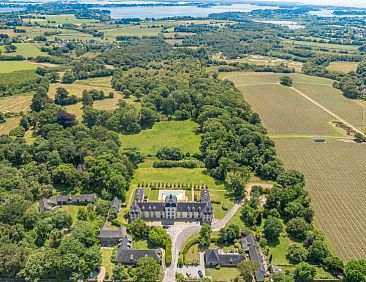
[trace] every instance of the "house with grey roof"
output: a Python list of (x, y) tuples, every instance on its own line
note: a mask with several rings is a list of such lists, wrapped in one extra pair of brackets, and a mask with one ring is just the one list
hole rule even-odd
[(219, 265), (224, 266), (235, 266), (239, 263), (245, 259), (245, 256), (241, 254), (237, 253), (226, 253), (221, 250), (215, 249), (210, 249), (205, 251), (204, 257), (205, 263), (206, 266), (211, 267)]
[(255, 279), (257, 282), (261, 282), (265, 280), (266, 273), (266, 269), (264, 263), (264, 261), (259, 249), (257, 242), (255, 238), (252, 234), (250, 234), (240, 240), (241, 242), (242, 248), (248, 255), (250, 260), (252, 260), (258, 263), (260, 267), (255, 273)]
[(83, 194), (79, 195), (68, 195), (58, 196), (50, 198), (42, 198), (39, 203), (39, 209), (41, 212), (45, 211), (50, 210), (54, 207), (58, 206), (71, 205), (85, 205), (91, 203), (95, 203), (97, 198), (96, 194)]
[(111, 201), (111, 205), (110, 208), (112, 209), (116, 209), (118, 212), (122, 206), (123, 203), (122, 202), (118, 197), (113, 197), (115, 198)]
[(136, 193), (129, 214), (131, 220), (139, 219), (150, 220), (182, 220), (199, 221), (202, 223), (211, 223), (213, 216), (213, 209), (208, 190), (200, 190), (200, 201), (196, 202), (182, 202), (178, 201), (176, 196), (171, 194), (165, 198), (165, 202), (153, 201), (144, 201), (144, 190), (141, 188), (136, 190)]
[(161, 251), (158, 249), (132, 249), (132, 237), (128, 235), (127, 235), (122, 238), (121, 239), (118, 245), (118, 250), (116, 255), (115, 262), (118, 263), (129, 265), (136, 265), (139, 259), (146, 257), (151, 257), (156, 261), (161, 264)]
[[(121, 226), (117, 229), (115, 228), (111, 228), (106, 225), (104, 225), (101, 229), (98, 238), (100, 241), (102, 246), (105, 247), (112, 247), (117, 245), (122, 241), (126, 243), (126, 245), (129, 241), (131, 245), (132, 244), (132, 240), (131, 236), (127, 234), (127, 231), (125, 226)], [(129, 237), (126, 240), (125, 239), (124, 241), (125, 237)]]

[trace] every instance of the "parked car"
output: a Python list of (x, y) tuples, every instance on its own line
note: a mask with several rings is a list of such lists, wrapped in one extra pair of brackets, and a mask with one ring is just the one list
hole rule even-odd
[(203, 278), (204, 276), (201, 270), (198, 270), (198, 274), (200, 278)]

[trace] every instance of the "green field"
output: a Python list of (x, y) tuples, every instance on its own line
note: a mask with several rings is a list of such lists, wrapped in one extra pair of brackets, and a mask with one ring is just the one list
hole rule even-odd
[(10, 53), (5, 52), (4, 46), (0, 46), (0, 49), (3, 55), (11, 56), (20, 55), (21, 55), (27, 58), (29, 57), (44, 56), (48, 56), (48, 54), (43, 52), (41, 52), (41, 50), (34, 45), (30, 43), (14, 43), (13, 46), (14, 44), (17, 48), (18, 49), (14, 52), (10, 52)]
[(215, 268), (206, 268), (205, 272), (206, 274), (206, 276), (208, 276), (212, 277), (212, 280), (215, 281), (234, 281), (235, 278), (239, 276), (239, 273), (236, 267), (221, 267), (217, 269)]
[(35, 64), (33, 64), (21, 61), (0, 61), (0, 73), (8, 73), (16, 71), (25, 70), (29, 70), (36, 69), (38, 66)]
[(329, 70), (333, 71), (337, 71), (347, 73), (352, 71), (356, 71), (358, 64), (357, 62), (331, 62), (327, 68)]
[(167, 121), (156, 123), (152, 129), (144, 130), (138, 134), (132, 135), (121, 135), (120, 138), (123, 148), (130, 147), (137, 147), (143, 154), (155, 154), (159, 148), (166, 146), (175, 146), (181, 148), (184, 153), (190, 152), (191, 153), (199, 153), (200, 136), (194, 133), (198, 126), (195, 122), (189, 120), (185, 121)]
[(41, 25), (60, 25), (68, 23), (70, 23), (78, 25), (92, 23), (98, 23), (98, 21), (97, 20), (85, 19), (78, 19), (72, 14), (65, 14), (63, 15), (37, 15), (35, 16), (41, 17), (45, 17), (45, 19), (38, 18), (24, 19), (22, 20), (25, 22), (29, 22), (33, 23), (37, 22)]
[(113, 254), (113, 249), (111, 248), (101, 248), (102, 258), (102, 266), (105, 267), (106, 271), (109, 275), (109, 277), (111, 277), (113, 272), (113, 268), (114, 264), (111, 262), (112, 252)]
[(311, 47), (328, 49), (341, 50), (356, 51), (358, 50), (358, 46), (354, 45), (331, 44), (329, 43), (321, 43), (306, 41), (286, 40), (282, 41), (283, 46), (284, 45), (295, 46), (307, 46)]
[(110, 38), (114, 38), (118, 36), (140, 36), (138, 37), (147, 36), (157, 36), (162, 30), (162, 28), (158, 27), (151, 28), (138, 26), (120, 26), (122, 27), (106, 29), (103, 30), (105, 37)]
[[(329, 111), (360, 129), (366, 129), (365, 116), (365, 102), (346, 99), (338, 90), (331, 88), (332, 80), (296, 74), (291, 75), (294, 79), (294, 88), (315, 102), (312, 102), (294, 90), (276, 84), (281, 74), (233, 73), (220, 75), (232, 80), (243, 93), (245, 98), (260, 115), (264, 124), (274, 139), (279, 157), (288, 169), (292, 168), (297, 169), (305, 174), (306, 188), (310, 193), (312, 200), (312, 206), (315, 212), (315, 223), (326, 233), (329, 244), (332, 251), (346, 261), (352, 259), (366, 257), (366, 242), (362, 234), (366, 234), (366, 207), (363, 202), (366, 196), (366, 192), (363, 188), (366, 178), (364, 171), (364, 161), (366, 157), (366, 145), (353, 143), (351, 138), (346, 136), (340, 129), (335, 129), (331, 122), (337, 119), (325, 110)], [(270, 250), (276, 254), (275, 258), (279, 260), (278, 264), (285, 262), (285, 252), (286, 246), (283, 242)], [(326, 137), (326, 143), (322, 144), (316, 143), (310, 138), (318, 135)], [(235, 215), (231, 222), (239, 222), (241, 215)]]

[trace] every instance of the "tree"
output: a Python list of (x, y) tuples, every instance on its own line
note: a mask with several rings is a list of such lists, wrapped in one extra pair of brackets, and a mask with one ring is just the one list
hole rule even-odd
[(315, 240), (309, 248), (308, 251), (308, 257), (309, 261), (316, 263), (321, 263), (330, 253), (324, 241), (320, 240)]
[(305, 186), (305, 181), (304, 176), (302, 173), (295, 170), (288, 170), (288, 171), (280, 173), (278, 177), (277, 178), (277, 182), (284, 187), (292, 187), (298, 184), (300, 184), (302, 188), (303, 187)]
[(287, 76), (283, 76), (281, 77), (280, 78), (280, 83), (285, 86), (292, 86), (293, 84), (293, 79), (291, 77)]
[(63, 79), (63, 83), (70, 84), (74, 82), (75, 80), (75, 78), (72, 72), (70, 71), (66, 71), (64, 74)]
[(302, 245), (298, 244), (292, 244), (288, 249), (287, 257), (291, 263), (296, 264), (297, 264), (306, 260), (308, 255), (308, 252)]
[(45, 88), (41, 87), (40, 87), (35, 91), (37, 92), (33, 95), (32, 100), (31, 109), (34, 111), (38, 112), (43, 109), (44, 109), (47, 104), (50, 103), (50, 99), (47, 94), (47, 90)]
[(271, 275), (271, 278), (273, 282), (295, 282), (294, 278), (291, 276), (284, 273), (275, 273)]
[(235, 196), (240, 197), (244, 197), (244, 195), (245, 189), (244, 191), (245, 186), (251, 175), (251, 168), (249, 167), (241, 167), (237, 169), (236, 168), (233, 174), (229, 176), (230, 179), (231, 189)]
[(345, 271), (346, 281), (349, 282), (365, 282), (366, 280), (366, 259), (363, 259), (359, 260), (353, 260), (347, 263), (345, 267)]
[(56, 117), (57, 119), (57, 123), (58, 123), (64, 127), (64, 128), (74, 126), (76, 123), (76, 116), (72, 114), (68, 113), (67, 112), (63, 110), (59, 110)]
[(283, 228), (281, 220), (275, 217), (268, 217), (265, 221), (264, 226), (264, 230), (263, 230), (265, 237), (269, 240), (278, 240), (279, 236), (283, 229)]
[(149, 235), (149, 231), (150, 229), (142, 219), (136, 219), (130, 224), (129, 229), (130, 234), (136, 239), (141, 238), (145, 238)]
[(5, 51), (9, 53), (11, 52), (15, 52), (17, 50), (17, 46), (11, 44), (9, 45), (5, 45)]
[(252, 281), (255, 271), (259, 269), (259, 265), (257, 262), (250, 260), (242, 260), (237, 266), (238, 272), (239, 270), (239, 274), (245, 281), (249, 282)]
[(146, 129), (151, 128), (158, 119), (158, 115), (157, 112), (151, 109), (146, 107), (142, 107), (140, 111), (139, 123), (142, 129)]
[(233, 224), (231, 224), (226, 227), (226, 228), (220, 230), (221, 239), (223, 242), (230, 243), (234, 242), (234, 240), (239, 239), (240, 235), (240, 229), (237, 225)]
[(162, 277), (161, 268), (158, 262), (156, 262), (153, 258), (149, 257), (145, 257), (138, 260), (137, 265), (134, 272), (134, 281), (139, 282), (145, 282), (160, 281), (161, 277)]
[(355, 135), (354, 138), (355, 136), (355, 141), (361, 143), (361, 142), (365, 142), (366, 140), (366, 139), (365, 135), (358, 132), (357, 131)]
[(342, 261), (337, 257), (333, 256), (329, 256), (325, 258), (323, 262), (326, 269), (330, 272), (336, 275), (343, 274), (344, 270), (344, 265)]
[(87, 90), (84, 90), (82, 94), (82, 103), (83, 107), (90, 106), (92, 106), (94, 101), (93, 102), (93, 98)]
[(300, 262), (302, 263), (298, 264), (294, 272), (294, 277), (296, 281), (312, 281), (314, 278), (316, 274), (316, 268), (313, 266), (305, 262)]
[(170, 241), (170, 238), (163, 227), (159, 226), (153, 226), (155, 227), (151, 227), (148, 237), (148, 241), (151, 245), (159, 247), (165, 247), (167, 243), (171, 242)]
[(1, 112), (0, 113), (0, 123), (4, 123), (6, 120), (5, 114)]
[(303, 240), (306, 238), (306, 233), (312, 229), (312, 226), (306, 222), (303, 218), (293, 218), (288, 222), (286, 232), (287, 230), (288, 235), (296, 239)]
[(129, 277), (126, 267), (123, 265), (115, 265), (113, 269), (112, 279), (115, 280), (121, 280), (128, 279)]
[(200, 245), (204, 247), (206, 247), (210, 245), (211, 241), (211, 236), (212, 230), (210, 225), (208, 224), (204, 224), (201, 229), (199, 233), (199, 237)]
[(180, 148), (174, 147), (161, 147), (156, 154), (156, 157), (162, 160), (180, 160), (183, 158), (183, 154)]

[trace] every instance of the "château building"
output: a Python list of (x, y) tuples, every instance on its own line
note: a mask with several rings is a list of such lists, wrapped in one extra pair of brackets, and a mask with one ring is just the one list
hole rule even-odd
[(136, 190), (135, 197), (129, 214), (131, 220), (139, 219), (148, 220), (182, 220), (199, 221), (202, 223), (211, 223), (213, 218), (213, 209), (208, 190), (200, 190), (200, 200), (196, 202), (181, 202), (177, 200), (177, 197), (171, 194), (165, 198), (165, 201), (144, 201), (144, 190), (140, 188)]

